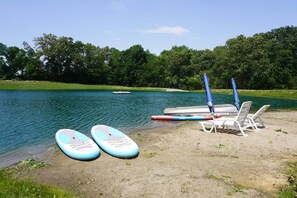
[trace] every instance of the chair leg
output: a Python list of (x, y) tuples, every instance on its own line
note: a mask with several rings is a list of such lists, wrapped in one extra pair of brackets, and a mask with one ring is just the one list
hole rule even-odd
[(252, 127), (255, 132), (258, 132), (260, 130), (257, 126), (257, 125), (251, 117), (249, 120), (249, 121), (252, 126)]
[(204, 122), (200, 122), (200, 123), (202, 127), (204, 132), (211, 133), (213, 130), (214, 128), (216, 133), (216, 128), (214, 123), (212, 123), (212, 125), (210, 129), (211, 130), (207, 130), (204, 124), (206, 124)]
[(240, 130), (242, 134), (244, 137), (248, 137), (249, 136), (245, 133), (244, 132), (242, 128), (240, 126)]
[(237, 120), (236, 123), (238, 126), (241, 132), (244, 137), (248, 137), (249, 136), (245, 133), (244, 132), (243, 128), (241, 127), (239, 122)]
[(268, 128), (267, 127), (264, 123), (260, 117), (258, 118), (261, 124), (264, 128)]

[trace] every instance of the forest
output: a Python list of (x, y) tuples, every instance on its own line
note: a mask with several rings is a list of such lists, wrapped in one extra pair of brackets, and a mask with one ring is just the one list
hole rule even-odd
[(207, 73), (212, 88), (223, 89), (230, 89), (231, 85), (230, 78), (235, 77), (238, 89), (297, 89), (297, 27), (291, 26), (276, 28), (266, 33), (259, 33), (249, 37), (242, 35), (227, 40), (224, 46), (218, 46), (213, 49), (197, 50), (191, 49), (186, 46), (174, 46), (169, 50), (164, 50), (158, 55), (151, 53), (140, 45), (135, 45), (125, 50), (121, 51), (115, 48), (95, 46), (89, 43), (83, 43), (70, 37), (58, 37), (52, 34), (44, 34), (40, 37), (34, 38), (34, 47), (30, 46), (27, 42), (23, 42), (23, 48), (8, 46), (0, 42), (0, 79), (7, 80), (30, 80), (64, 82), (88, 84), (119, 85), (138, 87), (153, 87), (176, 88), (188, 90), (203, 89), (202, 73)]

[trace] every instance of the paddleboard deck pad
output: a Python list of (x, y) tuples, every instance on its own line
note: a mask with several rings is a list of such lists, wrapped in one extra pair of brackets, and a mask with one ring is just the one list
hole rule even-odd
[(69, 129), (62, 129), (58, 131), (57, 131), (55, 136), (56, 140), (57, 143), (60, 148), (65, 154), (74, 159), (83, 160), (90, 160), (94, 159), (98, 157), (100, 153), (100, 150), (98, 146), (92, 139), (81, 133), (77, 131)]
[[(157, 115), (155, 116), (151, 116), (152, 121), (153, 120), (170, 121), (191, 121), (208, 120), (212, 120), (214, 116), (177, 116), (161, 115)], [(222, 116), (220, 115), (218, 115), (214, 117), (214, 118), (218, 118)]]
[(118, 130), (114, 128), (104, 125), (96, 125), (92, 127), (91, 132), (93, 138), (98, 145), (107, 153), (113, 156), (120, 158), (132, 158), (138, 155), (139, 151), (139, 149), (136, 143), (125, 134)]

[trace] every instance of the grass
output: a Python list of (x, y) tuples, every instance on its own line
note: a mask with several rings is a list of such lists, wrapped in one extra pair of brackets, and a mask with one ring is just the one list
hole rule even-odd
[(29, 170), (32, 170), (44, 167), (48, 167), (49, 165), (41, 161), (38, 161), (34, 159), (25, 159), (27, 160), (22, 160), (17, 163), (16, 164), (6, 168), (4, 170), (6, 174), (12, 177), (17, 177), (22, 173)]
[(0, 90), (120, 90), (141, 91), (162, 91), (166, 90), (161, 88), (139, 87), (129, 87), (124, 86), (102, 85), (91, 85), (72, 83), (49, 82), (47, 81), (8, 81), (0, 80)]
[(15, 179), (5, 174), (4, 170), (0, 170), (0, 197), (30, 197), (34, 198), (41, 197), (67, 197), (71, 198), (76, 196), (71, 193), (66, 191), (58, 188), (46, 185), (39, 184), (35, 182), (29, 180), (19, 179)]
[(214, 146), (218, 149), (221, 149), (225, 147), (227, 145), (221, 144), (217, 145)]
[[(238, 90), (238, 94), (241, 96), (251, 96), (264, 97), (281, 98), (292, 99), (296, 99), (297, 97), (297, 90), (282, 90), (277, 89), (273, 90)], [(215, 89), (211, 92), (218, 94), (233, 94), (232, 90), (222, 89)]]
[(288, 165), (287, 173), (288, 182), (289, 184), (281, 189), (279, 193), (279, 198), (293, 198), (297, 197), (297, 161), (293, 161), (295, 162), (289, 162)]
[(152, 158), (160, 155), (161, 154), (156, 151), (145, 151), (147, 152), (143, 152), (142, 155), (143, 157), (148, 158)]
[(26, 170), (30, 170), (40, 168), (46, 166), (43, 162), (39, 162), (32, 159), (28, 159), (30, 160), (25, 160), (21, 161), (14, 166), (10, 167), (0, 170), (0, 197), (6, 198), (7, 197), (26, 197), (30, 198), (45, 197), (45, 198), (50, 197), (70, 197), (68, 198), (77, 197), (72, 193), (67, 191), (59, 188), (47, 185), (40, 184), (36, 182), (32, 181), (28, 179), (19, 179), (20, 172)]
[[(47, 81), (12, 81), (0, 80), (0, 90), (118, 90), (141, 91), (165, 91), (165, 88), (141, 87), (128, 87), (124, 86), (106, 85), (91, 85), (72, 83), (49, 82)], [(238, 90), (239, 95), (244, 96), (248, 96), (269, 97), (278, 98), (297, 99), (297, 90)], [(212, 89), (213, 94), (232, 94), (232, 89)], [(204, 90), (197, 90), (194, 92), (204, 93)]]
[(227, 191), (227, 195), (232, 196), (236, 194), (236, 193), (240, 193), (245, 194), (245, 191), (243, 191), (249, 188), (243, 186), (239, 184), (234, 182), (229, 176), (218, 177), (212, 174), (208, 173), (205, 174), (207, 175), (204, 175), (205, 178), (217, 181), (223, 183), (228, 186), (232, 188), (231, 189), (228, 193)]
[[(89, 85), (73, 83), (47, 82), (49, 81), (18, 81), (4, 80), (0, 80), (0, 90), (118, 90), (141, 91), (165, 91), (165, 88), (143, 87), (131, 87), (111, 85)], [(238, 90), (238, 93), (242, 96), (250, 96), (267, 97), (278, 98), (297, 99), (297, 90), (277, 90)], [(212, 92), (216, 94), (232, 94), (232, 89), (212, 89)], [(193, 92), (204, 93), (204, 90), (197, 90)]]

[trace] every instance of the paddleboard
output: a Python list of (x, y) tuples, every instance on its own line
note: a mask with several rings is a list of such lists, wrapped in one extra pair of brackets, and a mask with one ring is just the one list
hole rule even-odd
[[(202, 105), (204, 106), (194, 106), (180, 107), (170, 108), (166, 108), (163, 113), (165, 115), (172, 115), (172, 116), (176, 115), (180, 115), (185, 114), (183, 115), (194, 114), (203, 115), (207, 116), (211, 116), (211, 113), (208, 106), (206, 105)], [(238, 112), (236, 107), (234, 105), (230, 104), (217, 104), (219, 105), (214, 105), (215, 111), (216, 114), (223, 115), (237, 115)]]
[(55, 136), (56, 140), (57, 143), (60, 148), (65, 154), (74, 159), (83, 160), (90, 160), (94, 159), (98, 157), (100, 153), (100, 150), (97, 144), (91, 139), (85, 135), (77, 131), (69, 129), (62, 129), (58, 131), (57, 131)]
[(116, 94), (131, 94), (131, 92), (127, 91), (114, 91), (111, 93)]
[(113, 156), (121, 158), (132, 158), (138, 155), (139, 151), (139, 149), (136, 143), (125, 134), (118, 130), (108, 126), (104, 125), (96, 125), (92, 127), (91, 132), (93, 138), (98, 145), (107, 153)]
[[(161, 115), (157, 115), (155, 116), (151, 116), (151, 119), (154, 120), (172, 121), (191, 121), (208, 120), (212, 120), (213, 118), (213, 116), (177, 116)], [(217, 115), (217, 116), (214, 117), (217, 118), (221, 117), (221, 115)]]

